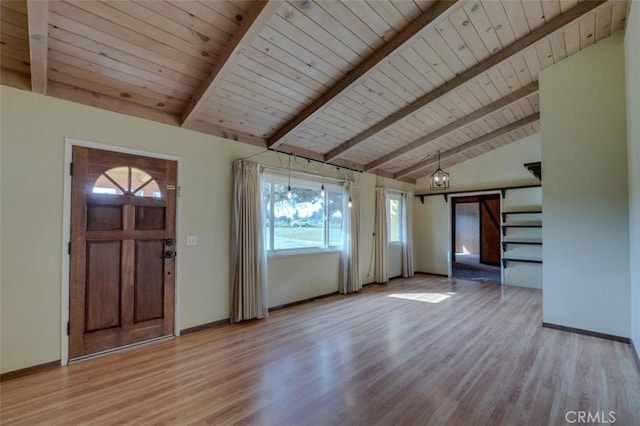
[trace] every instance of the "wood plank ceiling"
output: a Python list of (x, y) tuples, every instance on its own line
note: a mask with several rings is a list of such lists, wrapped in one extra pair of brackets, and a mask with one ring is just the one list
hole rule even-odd
[(81, 1), (2, 0), (0, 4), (1, 72), (2, 84), (169, 124), (398, 179), (413, 181), (432, 172), (436, 154), (441, 151), (443, 169), (539, 131), (538, 72), (624, 28), (629, 6), (628, 1), (526, 0), (436, 2), (432, 0), (329, 0), (253, 1), (249, 0)]

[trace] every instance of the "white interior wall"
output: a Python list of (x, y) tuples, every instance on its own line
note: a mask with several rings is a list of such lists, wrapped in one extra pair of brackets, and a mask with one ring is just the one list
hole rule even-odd
[[(536, 134), (522, 139), (500, 148), (451, 167), (446, 171), (450, 173), (451, 181), (450, 191), (470, 191), (486, 188), (532, 184), (539, 183), (522, 164), (540, 161), (540, 135)], [(414, 239), (416, 271), (448, 275), (449, 250), (451, 234), (450, 221), (450, 204), (440, 195), (424, 197), (424, 205), (418, 197), (414, 201)], [(540, 205), (540, 193), (539, 189), (536, 191), (508, 191), (504, 201), (519, 205)], [(518, 285), (530, 283), (539, 283), (539, 265), (530, 265), (538, 269), (529, 268), (519, 265), (513, 276), (515, 280), (511, 284)], [(427, 177), (418, 179), (416, 193), (428, 193), (429, 182)]]
[(618, 33), (540, 72), (543, 197), (544, 224), (543, 233), (543, 321), (554, 324), (629, 338), (630, 328), (629, 244), (627, 172), (623, 33)]
[(628, 168), (629, 186), (629, 223), (630, 249), (631, 317), (631, 337), (637, 352), (640, 356), (640, 77), (640, 26), (640, 3), (632, 2), (625, 35), (627, 123)]
[[(339, 280), (339, 252), (334, 251), (325, 253), (305, 253), (283, 256), (271, 254), (268, 258), (268, 299), (270, 308), (280, 306), (296, 301), (308, 299), (316, 296), (328, 294), (337, 291), (337, 284)], [(291, 266), (295, 261), (295, 267)]]
[[(61, 278), (63, 246), (62, 217), (65, 137), (181, 157), (182, 161), (180, 236), (177, 247), (179, 258), (178, 268), (180, 329), (228, 318), (230, 223), (233, 160), (259, 152), (260, 148), (182, 129), (2, 86), (0, 90), (1, 115), (1, 246), (1, 372), (7, 372), (60, 359)], [(335, 252), (313, 255), (271, 258), (269, 262), (270, 307), (337, 291), (338, 258)], [(354, 173), (361, 193), (360, 263), (361, 277), (364, 283), (373, 281), (368, 272), (372, 242), (375, 185), (411, 191), (414, 186), (368, 174)], [(280, 165), (276, 157), (269, 153), (254, 159), (267, 164)], [(198, 246), (187, 247), (184, 243), (185, 235), (198, 235)]]

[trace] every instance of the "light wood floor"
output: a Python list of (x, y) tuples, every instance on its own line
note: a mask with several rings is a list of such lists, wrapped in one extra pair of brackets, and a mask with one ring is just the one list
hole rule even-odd
[(4, 382), (1, 386), (1, 424), (189, 424), (328, 425), (337, 424), (435, 424), (468, 425), (565, 424), (566, 411), (614, 411), (618, 425), (640, 425), (640, 373), (629, 345), (542, 328), (540, 291), (421, 275), (409, 280), (395, 280), (386, 286), (369, 286), (358, 295), (336, 296), (276, 312), (267, 320), (219, 327), (150, 346)]

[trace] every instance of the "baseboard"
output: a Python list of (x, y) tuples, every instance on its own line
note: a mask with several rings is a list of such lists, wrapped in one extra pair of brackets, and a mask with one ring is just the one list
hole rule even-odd
[(317, 296), (301, 300), (285, 304), (272, 307), (269, 308), (268, 311), (271, 312), (277, 311), (286, 308), (302, 304), (329, 297), (335, 295), (339, 294), (339, 291), (333, 292)]
[(587, 330), (564, 326), (543, 322), (542, 325), (544, 327), (573, 333), (615, 341), (628, 344), (631, 342), (630, 338), (623, 337), (602, 333)]
[(29, 375), (58, 367), (61, 367), (61, 360), (57, 360), (37, 365), (25, 368), (4, 373), (0, 374), (0, 382), (2, 382), (20, 377), (23, 377)]
[(634, 357), (636, 361), (638, 367), (640, 370), (640, 355), (638, 351), (638, 348), (633, 341), (632, 339), (630, 343), (631, 344), (633, 353), (634, 353)]
[(225, 318), (225, 319), (203, 324), (197, 326), (191, 327), (181, 330), (181, 335), (188, 334), (212, 328), (231, 323), (230, 318)]
[(429, 272), (416, 271), (415, 270), (414, 275), (425, 275), (436, 276), (440, 277), (449, 278), (449, 276), (444, 274), (433, 273)]

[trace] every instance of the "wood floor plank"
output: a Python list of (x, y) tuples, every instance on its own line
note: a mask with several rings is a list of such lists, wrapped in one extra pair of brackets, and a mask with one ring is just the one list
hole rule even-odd
[(370, 285), (356, 295), (338, 295), (274, 312), (267, 320), (233, 324), (196, 332), (168, 341), (3, 382), (0, 409), (2, 424), (243, 424), (438, 424), (467, 425), (564, 424), (566, 411), (615, 411), (617, 424), (640, 424), (640, 373), (630, 345), (541, 327), (541, 291), (425, 275), (393, 280), (387, 285)]

